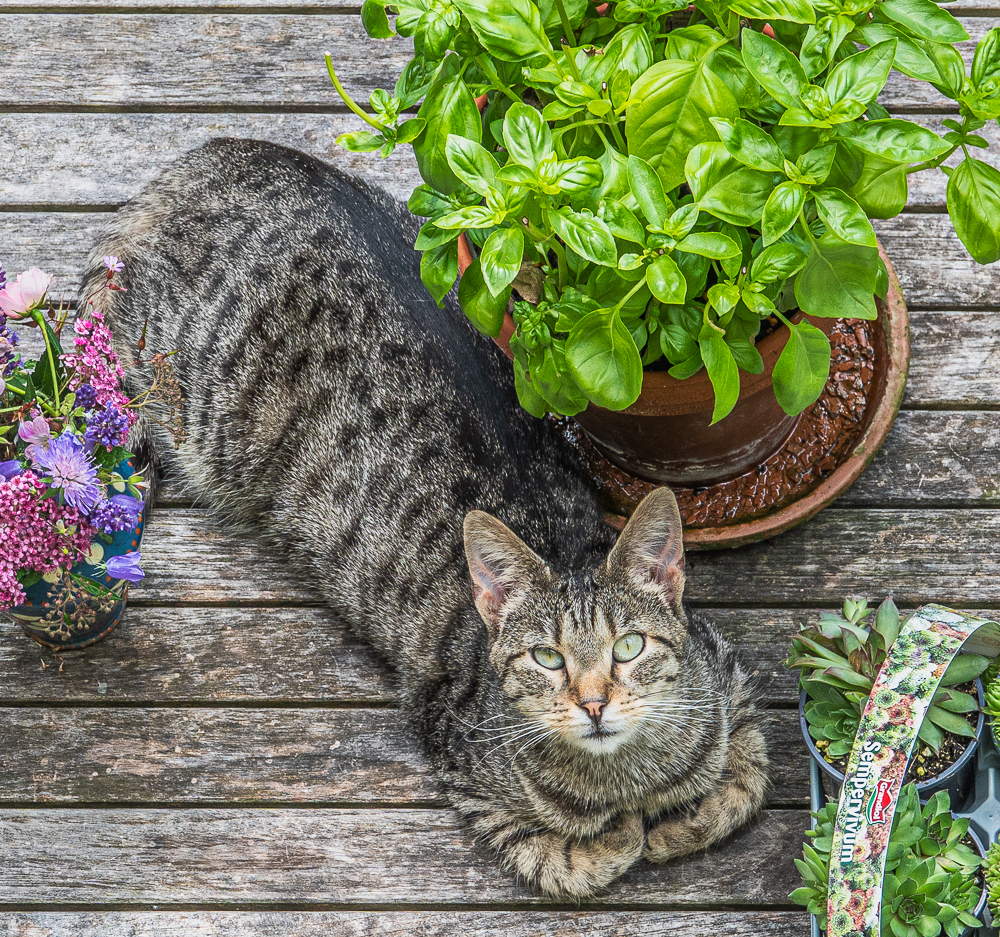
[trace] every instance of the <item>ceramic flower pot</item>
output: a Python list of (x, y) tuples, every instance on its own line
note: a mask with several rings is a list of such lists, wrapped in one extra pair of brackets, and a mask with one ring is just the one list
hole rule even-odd
[[(980, 708), (974, 736), (960, 757), (939, 775), (917, 783), (916, 788), (923, 803), (940, 790), (946, 790), (953, 805), (957, 806), (964, 803), (973, 789), (975, 778), (975, 755), (981, 742), (985, 722), (982, 708), (984, 701), (982, 682), (977, 677), (975, 685)], [(829, 799), (838, 799), (845, 776), (826, 760), (818, 750), (809, 732), (805, 713), (806, 691), (800, 692), (799, 709), (800, 728), (810, 755), (819, 767), (824, 791)]]
[[(111, 542), (107, 543), (102, 537), (95, 537), (86, 558), (71, 567), (70, 575), (84, 578), (74, 581), (60, 568), (45, 574), (34, 584), (25, 588), (26, 600), (24, 604), (4, 610), (4, 614), (20, 624), (27, 635), (39, 644), (57, 651), (83, 648), (105, 638), (121, 621), (126, 606), (129, 584), (137, 577), (128, 570), (129, 563), (122, 563), (122, 576), (110, 575), (103, 567), (109, 560), (139, 551), (146, 518), (145, 502), (135, 527), (111, 534)], [(134, 466), (134, 459), (119, 463), (117, 471), (124, 478), (146, 473)], [(112, 486), (108, 488), (109, 496), (125, 493), (125, 485), (119, 490)], [(73, 592), (68, 592), (73, 581)]]

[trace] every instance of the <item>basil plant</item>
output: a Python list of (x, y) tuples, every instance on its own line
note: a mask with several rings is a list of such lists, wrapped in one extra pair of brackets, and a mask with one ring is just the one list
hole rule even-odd
[[(970, 38), (957, 19), (930, 0), (697, 0), (683, 27), (674, 22), (689, 0), (479, 0), (364, 0), (362, 21), (373, 38), (412, 37), (414, 53), (391, 93), (376, 90), (368, 113), (348, 97), (327, 59), (336, 90), (372, 130), (341, 135), (342, 147), (388, 155), (398, 143), (411, 143), (423, 182), (408, 200), (412, 212), (426, 218), (416, 242), (425, 286), (439, 304), (457, 279), (458, 236), (465, 231), (477, 255), (460, 280), (461, 308), (482, 332), (497, 337), (513, 289), (516, 332), (511, 341), (519, 399), (528, 412), (574, 415), (591, 402), (610, 409), (625, 409), (640, 395), (643, 367), (664, 367), (681, 380), (705, 369), (715, 391), (714, 423), (731, 412), (740, 391), (740, 372), (761, 373), (764, 364), (754, 344), (764, 322), (791, 333), (772, 375), (776, 399), (788, 414), (800, 413), (820, 396), (829, 372), (830, 345), (823, 331), (795, 315), (873, 319), (889, 285), (869, 219), (895, 217), (906, 205), (908, 175), (925, 169), (946, 172), (948, 209), (958, 236), (978, 263), (1000, 258), (1000, 172), (971, 154), (988, 143), (975, 132), (1000, 115), (1000, 27), (986, 34), (975, 51), (970, 75), (954, 43)], [(875, 101), (893, 69), (931, 84), (960, 108), (943, 137), (911, 121), (893, 117)], [(954, 169), (943, 165), (956, 152), (963, 158)]]

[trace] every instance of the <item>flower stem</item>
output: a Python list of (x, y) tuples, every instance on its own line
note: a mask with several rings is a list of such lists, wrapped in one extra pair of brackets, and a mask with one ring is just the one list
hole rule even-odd
[(385, 125), (376, 120), (368, 114), (351, 98), (343, 87), (335, 73), (330, 53), (326, 53), (325, 58), (328, 72), (335, 89), (350, 109), (365, 121), (368, 125), (381, 132), (386, 129)]
[(30, 315), (32, 320), (38, 325), (42, 332), (44, 338), (48, 360), (52, 377), (52, 386), (56, 409), (59, 407), (60, 401), (57, 373), (54, 352), (48, 330), (45, 327), (44, 318), (40, 309), (36, 308), (31, 310)]
[(571, 46), (576, 46), (576, 38), (572, 27), (564, 4), (564, 0), (556, 0), (556, 6), (557, 6), (567, 42)]

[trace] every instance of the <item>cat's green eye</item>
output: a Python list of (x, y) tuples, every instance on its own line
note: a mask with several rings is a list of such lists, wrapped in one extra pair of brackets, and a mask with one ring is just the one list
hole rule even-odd
[(537, 647), (532, 650), (532, 654), (537, 663), (548, 669), (557, 670), (563, 667), (564, 663), (563, 655), (551, 648), (547, 647)]
[(631, 633), (624, 636), (616, 641), (613, 647), (613, 656), (616, 662), (626, 662), (634, 659), (643, 649), (645, 645), (645, 639), (643, 635), (636, 633)]

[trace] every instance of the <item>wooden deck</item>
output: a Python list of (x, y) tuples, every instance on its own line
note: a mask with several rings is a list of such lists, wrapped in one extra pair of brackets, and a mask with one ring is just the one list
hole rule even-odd
[[(979, 268), (966, 256), (943, 214), (943, 179), (916, 178), (906, 214), (877, 226), (900, 276), (911, 309), (914, 353), (905, 407), (881, 455), (846, 496), (801, 529), (749, 549), (689, 557), (689, 596), (712, 614), (758, 670), (773, 714), (774, 787), (763, 819), (717, 851), (658, 868), (640, 864), (601, 901), (574, 908), (546, 903), (498, 872), (445, 808), (418, 748), (403, 730), (391, 673), (272, 556), (206, 522), (205, 512), (168, 496), (142, 545), (148, 573), (118, 634), (87, 652), (51, 657), (7, 626), (0, 641), (0, 933), (52, 937), (263, 935), (306, 937), (389, 934), (488, 937), (624, 935), (806, 935), (807, 917), (787, 901), (807, 820), (807, 757), (797, 731), (795, 681), (779, 664), (797, 625), (851, 592), (878, 599), (891, 590), (903, 608), (934, 601), (970, 609), (1000, 610), (1000, 267)], [(175, 156), (216, 135), (253, 136), (292, 145), (378, 180), (403, 197), (418, 178), (412, 163), (400, 155), (386, 162), (337, 150), (333, 138), (360, 123), (336, 104), (321, 57), (329, 49), (349, 90), (357, 94), (392, 83), (406, 59), (406, 43), (366, 41), (356, 11), (337, 0), (0, 0), (0, 257), (9, 272), (36, 264), (58, 275), (58, 290), (70, 296), (93, 232), (110, 213)], [(882, 98), (887, 107), (937, 129), (949, 111), (934, 93), (894, 78)], [(952, 5), (974, 38), (1000, 22), (998, 0), (958, 0)], [(1000, 143), (993, 123), (983, 133)]]

